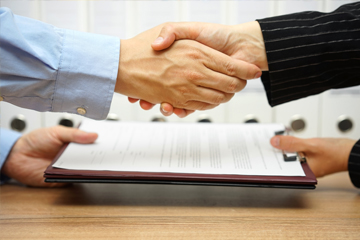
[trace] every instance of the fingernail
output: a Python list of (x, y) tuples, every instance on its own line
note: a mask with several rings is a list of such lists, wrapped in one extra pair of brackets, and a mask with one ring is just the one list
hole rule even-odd
[(255, 78), (260, 78), (262, 74), (262, 72), (258, 72), (257, 74), (256, 72)]
[(274, 137), (272, 140), (273, 146), (278, 147), (280, 144), (280, 138), (278, 137)]
[(166, 111), (162, 106), (161, 108), (164, 113), (168, 113), (168, 111)]
[(159, 37), (152, 43), (155, 44), (161, 44), (159, 43), (163, 42), (163, 37)]

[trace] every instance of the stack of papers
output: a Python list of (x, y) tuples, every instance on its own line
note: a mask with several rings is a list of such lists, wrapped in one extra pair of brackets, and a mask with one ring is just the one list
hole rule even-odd
[(79, 128), (85, 131), (97, 132), (99, 137), (94, 144), (80, 144), (70, 143), (44, 174), (48, 181), (77, 181), (74, 179), (93, 179), (104, 180), (109, 179), (116, 180), (159, 181), (163, 183), (170, 181), (239, 183), (241, 178), (245, 178), (247, 184), (252, 183), (251, 178), (262, 179), (259, 183), (267, 184), (308, 185), (314, 186), (316, 180), (308, 166), (300, 161), (285, 162), (281, 151), (274, 148), (270, 145), (270, 138), (278, 131), (284, 130), (284, 126), (280, 124), (251, 124), (161, 123), (117, 122), (84, 120)]

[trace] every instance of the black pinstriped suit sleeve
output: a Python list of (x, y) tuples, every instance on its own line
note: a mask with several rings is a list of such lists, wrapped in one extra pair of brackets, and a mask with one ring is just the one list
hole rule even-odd
[[(343, 88), (353, 86), (360, 85), (360, 2), (344, 5), (331, 13), (311, 12), (304, 12), (257, 20), (261, 27), (264, 39), (269, 68), (269, 72), (263, 72), (262, 81), (265, 88), (269, 104), (273, 106), (312, 95), (318, 94), (329, 89)], [(354, 185), (360, 188), (360, 139), (352, 150), (349, 159), (349, 175)]]

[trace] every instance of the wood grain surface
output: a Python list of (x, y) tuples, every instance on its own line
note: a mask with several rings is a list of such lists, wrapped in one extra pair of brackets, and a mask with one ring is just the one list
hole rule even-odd
[(360, 190), (353, 187), (346, 172), (340, 173), (320, 179), (316, 190), (304, 190), (222, 187), (151, 185), (107, 184), (75, 184), (64, 188), (52, 189), (30, 188), (13, 183), (0, 186), (0, 239), (208, 239), (360, 239)]

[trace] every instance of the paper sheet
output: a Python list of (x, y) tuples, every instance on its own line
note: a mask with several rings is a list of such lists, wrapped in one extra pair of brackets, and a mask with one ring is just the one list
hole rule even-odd
[(269, 142), (275, 131), (283, 130), (284, 126), (280, 124), (246, 124), (170, 123), (100, 122), (85, 119), (79, 128), (86, 131), (96, 132), (100, 135), (95, 144), (86, 145), (71, 143), (53, 166), (59, 168), (83, 170), (133, 171), (138, 172), (163, 172), (186, 173), (260, 175), (279, 176), (305, 176), (299, 161), (287, 162), (283, 160), (282, 152), (273, 148)]

